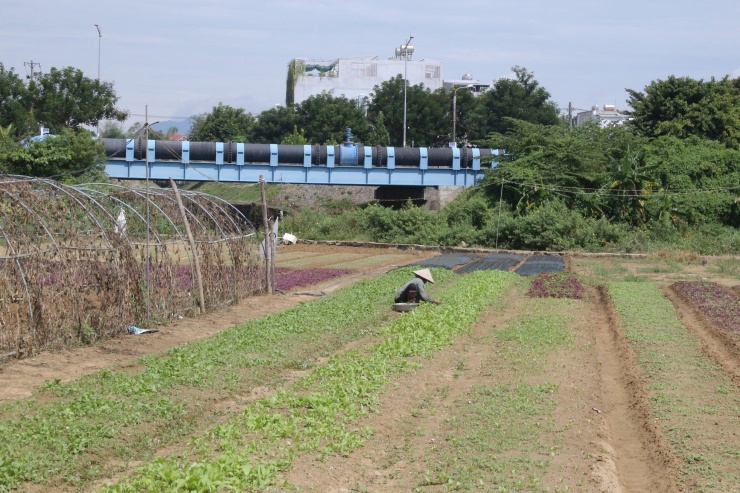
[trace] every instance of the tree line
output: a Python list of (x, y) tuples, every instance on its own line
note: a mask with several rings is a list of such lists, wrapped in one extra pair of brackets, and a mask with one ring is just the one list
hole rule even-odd
[[(529, 230), (508, 231), (512, 247), (552, 247), (565, 238), (580, 238), (586, 231), (594, 237), (579, 242), (604, 246), (626, 231), (639, 232), (667, 231), (671, 234), (704, 225), (730, 228), (730, 241), (737, 241), (740, 208), (740, 78), (702, 80), (675, 76), (653, 81), (642, 90), (627, 89), (630, 119), (622, 125), (585, 124), (573, 127), (531, 72), (519, 66), (513, 68), (513, 77), (497, 80), (486, 93), (476, 96), (464, 87), (452, 93), (413, 85), (406, 87), (407, 144), (426, 147), (447, 146), (451, 138), (453, 117), (456, 121), (458, 143), (506, 150), (473, 193), (465, 196), (487, 211), (455, 216), (460, 220), (478, 224), (476, 232), (434, 239), (447, 243), (470, 240), (486, 228), (494, 212), (517, 219), (519, 225), (532, 224)], [(68, 68), (38, 75), (26, 81), (0, 64), (0, 172), (41, 176), (63, 176), (73, 172), (75, 180), (100, 179), (105, 156), (88, 129), (101, 124), (102, 137), (131, 137), (141, 135), (141, 122), (124, 131), (121, 126), (128, 114), (116, 107), (118, 98), (111, 83), (85, 78), (79, 70)], [(302, 144), (340, 144), (346, 127), (351, 128), (356, 141), (369, 145), (402, 146), (404, 103), (404, 80), (400, 75), (377, 86), (367, 100), (350, 99), (322, 93), (291, 106), (280, 106), (255, 114), (220, 103), (209, 112), (194, 116), (188, 140), (203, 141)], [(62, 138), (26, 146), (18, 144), (36, 132), (41, 124)], [(492, 239), (489, 234), (472, 241), (484, 244)], [(154, 131), (149, 138), (165, 138)]]
[[(399, 75), (378, 85), (367, 99), (351, 99), (326, 93), (312, 96), (297, 104), (272, 108), (255, 115), (244, 110), (219, 103), (208, 112), (194, 116), (188, 137), (190, 141), (304, 144), (337, 144), (343, 141), (346, 128), (351, 128), (356, 141), (369, 145), (402, 146), (404, 107), (403, 103), (404, 79)], [(406, 87), (407, 141), (409, 145), (419, 147), (448, 146), (452, 137), (453, 106), (456, 114), (456, 139), (462, 144), (474, 143), (492, 132), (505, 132), (510, 126), (504, 117), (509, 116), (535, 123), (553, 125), (561, 122), (556, 104), (549, 100), (550, 94), (538, 84), (529, 70), (517, 66), (513, 68), (514, 78), (498, 80), (488, 91), (476, 98), (467, 88), (457, 89), (456, 94), (440, 89), (432, 92), (421, 84)], [(105, 135), (121, 137), (127, 134), (120, 128), (111, 130)], [(129, 129), (128, 135), (136, 132), (137, 125)]]

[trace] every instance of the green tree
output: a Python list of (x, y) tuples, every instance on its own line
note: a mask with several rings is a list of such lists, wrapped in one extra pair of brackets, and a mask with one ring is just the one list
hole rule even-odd
[(124, 121), (128, 116), (127, 112), (116, 108), (118, 98), (111, 83), (85, 77), (82, 71), (71, 67), (60, 69), (54, 68), (29, 82), (25, 102), (28, 107), (33, 109), (35, 120), (50, 129), (52, 133), (59, 133), (62, 128), (78, 128), (83, 125), (95, 127), (102, 120)]
[(379, 111), (375, 119), (375, 122), (370, 131), (364, 143), (367, 145), (380, 146), (390, 146), (390, 136), (384, 124), (384, 115), (382, 111)]
[(740, 148), (740, 79), (731, 80), (727, 77), (717, 81), (713, 78), (709, 81), (697, 80), (687, 77), (670, 76), (665, 80), (654, 81), (642, 92), (626, 89), (630, 97), (627, 102), (632, 108), (631, 114), (633, 118), (630, 122), (639, 132), (648, 137), (653, 138), (665, 135), (683, 138), (694, 136), (718, 141), (729, 147)]
[[(15, 130), (12, 124), (10, 124), (4, 127), (0, 126), (0, 156), (6, 153), (19, 146)], [(0, 173), (4, 173), (6, 172), (2, 166), (2, 162), (0, 162)]]
[(636, 226), (642, 225), (648, 221), (647, 206), (648, 201), (652, 199), (652, 193), (658, 190), (656, 166), (645, 164), (643, 153), (635, 152), (626, 155), (617, 162), (612, 174), (612, 180), (607, 189), (617, 192), (611, 199), (617, 204), (615, 208), (618, 219), (625, 220)]
[(203, 142), (251, 142), (255, 123), (255, 117), (244, 110), (219, 103), (210, 113), (205, 113), (193, 117), (193, 123), (189, 135), (190, 141)]
[(276, 143), (281, 142), (299, 126), (299, 119), (293, 107), (278, 106), (262, 112), (257, 116), (253, 131), (253, 142), (258, 143)]
[(369, 133), (370, 127), (364, 115), (364, 111), (360, 108), (356, 100), (350, 100), (345, 97), (335, 97), (325, 92), (319, 95), (310, 96), (294, 108), (299, 122), (298, 126), (305, 130), (305, 135), (309, 142), (323, 144), (336, 144), (342, 142), (345, 137), (345, 129), (350, 127), (357, 141), (361, 141)]
[(0, 155), (0, 162), (7, 173), (38, 177), (54, 178), (66, 183), (79, 183), (96, 181), (108, 181), (105, 172), (105, 165), (106, 161), (104, 145), (93, 136), (89, 131), (81, 129), (71, 129), (63, 128), (59, 134), (37, 141), (32, 141), (24, 146), (17, 146)]
[(303, 128), (299, 131), (296, 125), (293, 133), (285, 137), (281, 142), (281, 144), (304, 145), (309, 144), (309, 142), (305, 135)]
[(650, 216), (655, 218), (668, 212), (676, 220), (684, 220), (689, 224), (696, 225), (716, 222), (735, 227), (740, 226), (740, 203), (737, 199), (738, 192), (737, 187), (740, 182), (740, 150), (728, 148), (718, 141), (693, 137), (682, 139), (670, 136), (664, 136), (653, 140), (643, 147), (644, 161), (655, 167), (655, 174), (662, 190), (662, 198), (649, 205)]
[(493, 132), (504, 134), (512, 128), (512, 119), (545, 125), (553, 125), (562, 124), (556, 103), (550, 101), (550, 94), (534, 78), (534, 74), (523, 67), (515, 66), (511, 69), (515, 75), (515, 79), (501, 78), (491, 88), (478, 98), (477, 110), (466, 119), (466, 125), (470, 130), (471, 138), (480, 139)]
[[(408, 146), (425, 147), (434, 147), (445, 144), (448, 140), (451, 129), (451, 122), (448, 106), (448, 99), (442, 90), (432, 92), (421, 84), (406, 87), (406, 120), (407, 124), (406, 139)], [(377, 116), (381, 111), (384, 115), (384, 124), (390, 136), (390, 145), (399, 146), (403, 145), (404, 80), (403, 76), (399, 75), (375, 87), (368, 109), (368, 118), (377, 122)]]
[(4, 127), (10, 129), (14, 132), (13, 137), (19, 139), (29, 136), (38, 132), (38, 128), (31, 109), (28, 105), (28, 95), (26, 86), (23, 80), (14, 72), (13, 68), (7, 71), (1, 62), (0, 65), (0, 127)]
[(498, 201), (501, 191), (501, 182), (505, 183), (503, 198), (513, 207), (518, 206), (519, 211), (529, 211), (553, 196), (546, 189), (552, 189), (559, 199), (585, 216), (599, 217), (605, 214), (606, 204), (598, 190), (610, 183), (614, 165), (629, 153), (630, 148), (640, 148), (644, 140), (635, 136), (631, 130), (623, 126), (610, 126), (603, 128), (594, 124), (578, 126), (572, 132), (565, 125), (542, 125), (509, 118), (510, 131), (505, 134), (492, 134), (481, 143), (486, 147), (504, 149), (506, 153), (498, 158), (499, 166), (487, 172), (482, 184), (491, 201)]
[(100, 130), (100, 136), (103, 138), (116, 138), (121, 139), (126, 137), (126, 133), (124, 132), (122, 124), (120, 122), (110, 121), (106, 121), (102, 123)]

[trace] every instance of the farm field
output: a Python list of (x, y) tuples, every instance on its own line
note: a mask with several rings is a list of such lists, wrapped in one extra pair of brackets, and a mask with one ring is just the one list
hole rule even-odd
[(94, 346), (0, 365), (0, 491), (252, 491), (381, 492), (434, 491), (740, 492), (740, 259), (656, 255), (645, 258), (566, 256), (563, 277), (541, 278), (491, 270), (459, 274), (441, 267), (431, 267), (437, 282), (427, 288), (442, 305), (423, 305), (407, 315), (390, 311), (394, 290), (411, 277), (409, 264), (442, 257), (431, 251), (298, 244), (280, 248), (278, 268), (346, 269), (341, 276), (280, 294), (250, 299), (232, 308), (163, 327), (157, 333), (125, 337)]

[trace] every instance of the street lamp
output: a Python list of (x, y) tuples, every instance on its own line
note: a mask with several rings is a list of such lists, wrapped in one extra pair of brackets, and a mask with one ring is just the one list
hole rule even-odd
[(101, 50), (101, 40), (102, 36), (99, 25), (95, 24), (99, 36), (98, 57), (98, 72), (97, 76), (98, 82), (100, 79), (100, 64), (101, 56), (100, 58)]
[[(101, 42), (102, 36), (99, 25), (95, 24), (96, 29), (97, 29), (99, 41), (98, 45), (98, 72), (97, 76), (98, 84), (100, 81), (100, 71), (101, 49)], [(97, 135), (100, 136), (99, 124), (98, 120), (96, 131)]]
[(413, 38), (411, 35), (408, 40), (405, 44), (403, 48), (401, 53), (404, 58), (404, 106), (403, 129), (403, 147), (406, 147), (407, 118), (407, 68), (408, 52), (409, 44)]
[(457, 118), (456, 107), (457, 91), (460, 89), (472, 89), (474, 85), (468, 85), (466, 86), (460, 86), (456, 87), (453, 91), (453, 118), (452, 137), (452, 141), (457, 148), (456, 135), (456, 122)]

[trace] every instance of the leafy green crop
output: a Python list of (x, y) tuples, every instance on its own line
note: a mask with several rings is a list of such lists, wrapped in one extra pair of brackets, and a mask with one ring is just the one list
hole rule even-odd
[[(43, 386), (41, 400), (32, 399), (0, 406), (0, 491), (16, 487), (24, 482), (42, 483), (57, 478), (75, 487), (109, 473), (97, 466), (100, 454), (113, 455), (121, 461), (149, 459), (150, 451), (192, 434), (193, 430), (207, 425), (209, 414), (204, 414), (198, 399), (187, 399), (188, 391), (246, 394), (251, 387), (269, 385), (283, 369), (294, 367), (297, 358), (316, 357), (335, 351), (338, 347), (375, 329), (375, 324), (387, 316), (395, 289), (411, 276), (410, 270), (399, 270), (369, 281), (363, 281), (331, 295), (230, 329), (210, 338), (174, 348), (164, 354), (144, 357), (138, 362), (145, 368), (141, 373), (105, 370), (73, 382), (49, 381)], [(454, 274), (439, 272), (440, 279), (448, 278)]]
[[(217, 426), (207, 436), (195, 440), (189, 456), (160, 459), (142, 468), (135, 477), (107, 488), (108, 492), (149, 491), (200, 491), (260, 489), (277, 481), (280, 471), (287, 470), (296, 454), (317, 453), (319, 458), (332, 454), (347, 454), (361, 444), (373, 431), (366, 429), (357, 430), (357, 421), (371, 411), (377, 403), (377, 397), (391, 378), (414, 367), (406, 357), (426, 355), (447, 345), (478, 318), (479, 314), (517, 277), (511, 273), (497, 272), (477, 272), (457, 279), (453, 291), (444, 292), (442, 305), (423, 305), (412, 312), (399, 316), (395, 322), (381, 332), (387, 337), (383, 342), (364, 350), (355, 350), (335, 357), (290, 388), (247, 406), (240, 416)], [(439, 285), (449, 281), (454, 274), (441, 270), (435, 273)], [(402, 270), (407, 277), (410, 271)]]

